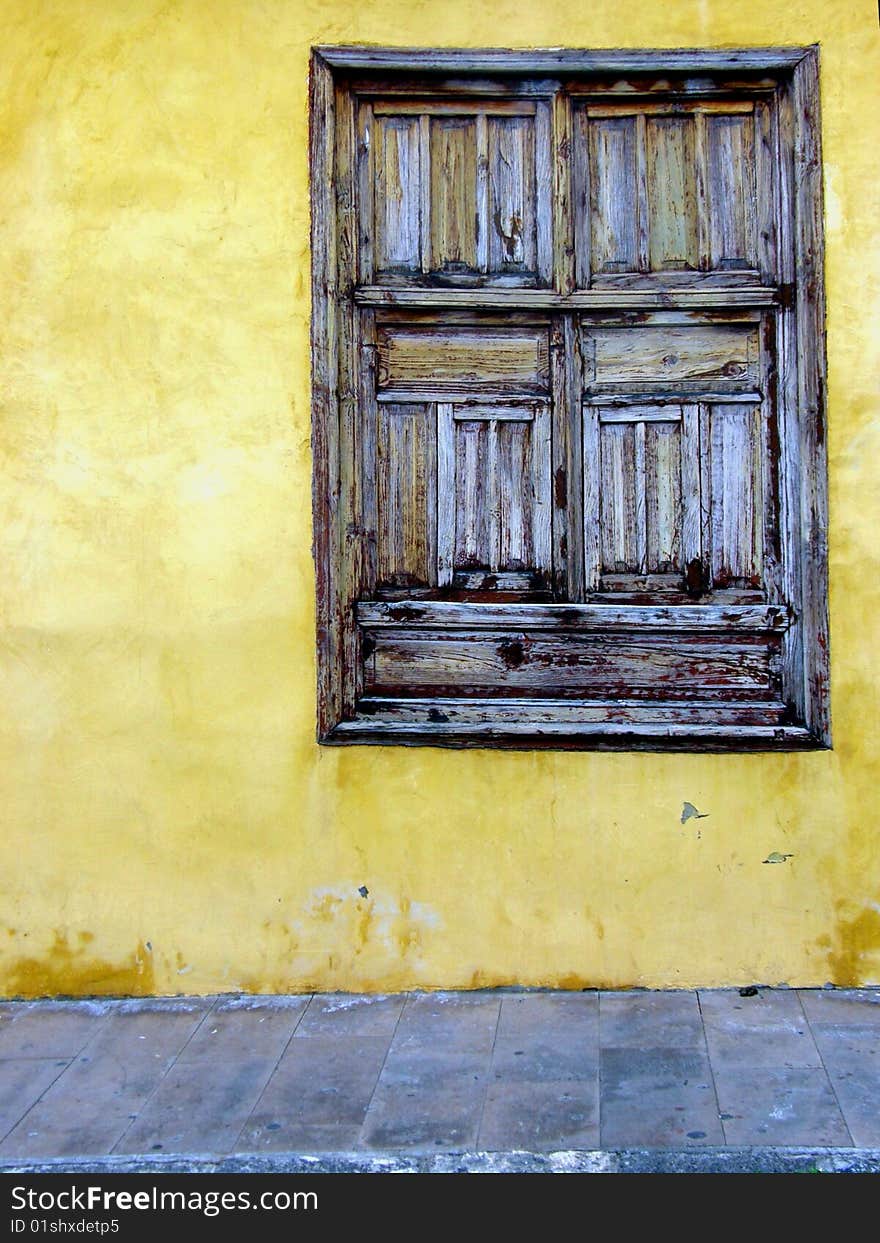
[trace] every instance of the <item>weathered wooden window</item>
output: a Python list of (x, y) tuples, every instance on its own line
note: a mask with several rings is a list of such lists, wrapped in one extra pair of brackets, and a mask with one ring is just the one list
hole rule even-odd
[(813, 49), (663, 52), (469, 52), (322, 48), (312, 63), (313, 352), (316, 558), (318, 594), (319, 738), (323, 741), (470, 745), (765, 748), (830, 746), (825, 542), (824, 327), (817, 51)]

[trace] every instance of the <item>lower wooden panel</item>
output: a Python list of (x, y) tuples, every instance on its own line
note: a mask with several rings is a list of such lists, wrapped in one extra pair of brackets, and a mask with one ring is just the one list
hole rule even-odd
[(541, 632), (507, 630), (472, 632), (383, 627), (363, 634), (365, 693), (386, 696), (474, 696), (579, 699), (626, 697), (692, 701), (696, 699), (775, 700), (780, 639), (774, 634), (664, 634)]
[(395, 602), (362, 601), (356, 611), (362, 658), (362, 691), (351, 718), (340, 723), (324, 741), (473, 747), (486, 746), (576, 749), (802, 749), (822, 745), (794, 717), (780, 690), (780, 670), (790, 622), (785, 610), (774, 604), (651, 606), (456, 603), (451, 601), (412, 599)]
[(400, 701), (369, 698), (362, 701), (355, 719), (341, 722), (323, 741), (333, 744), (424, 745), (465, 748), (502, 747), (516, 749), (740, 751), (745, 750), (807, 750), (821, 745), (804, 726), (783, 724), (781, 706), (774, 710), (731, 704), (722, 712), (717, 705), (703, 705), (701, 720), (687, 719), (687, 708), (679, 720), (676, 709), (620, 704), (575, 704), (546, 701), (539, 706), (533, 701), (508, 701), (504, 704), (445, 699)]

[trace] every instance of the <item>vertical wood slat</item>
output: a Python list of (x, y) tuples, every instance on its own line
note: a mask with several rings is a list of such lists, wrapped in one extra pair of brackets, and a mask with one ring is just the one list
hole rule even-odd
[(529, 466), (532, 492), (531, 501), (531, 536), (533, 568), (548, 575), (552, 565), (552, 539), (551, 530), (552, 512), (551, 443), (552, 434), (549, 405), (543, 404), (535, 407), (531, 428), (531, 452)]
[(593, 192), (590, 165), (590, 136), (591, 128), (586, 106), (571, 109), (570, 157), (571, 207), (574, 250), (574, 272), (575, 286), (580, 289), (589, 288), (591, 284), (592, 268), (591, 256), (594, 243), (591, 226), (591, 196)]
[(754, 121), (750, 114), (720, 115), (706, 118), (708, 152), (710, 249), (710, 265), (714, 270), (756, 267), (755, 220), (756, 186), (755, 182)]
[(379, 519), (376, 481), (379, 477), (378, 450), (378, 416), (376, 393), (377, 350), (374, 311), (362, 311), (360, 317), (359, 353), (360, 359), (359, 393), (361, 458), (360, 466), (362, 506), (362, 522), (364, 530), (364, 569), (368, 583), (375, 583), (379, 576)]
[(635, 550), (638, 574), (646, 573), (647, 559), (646, 479), (646, 432), (644, 422), (640, 421), (635, 424), (634, 431), (634, 520)]
[[(479, 467), (484, 466), (486, 485), (483, 505), (482, 522), (476, 521), (475, 548), (485, 547), (484, 558), (477, 552), (478, 563), (488, 564), (490, 571), (496, 572), (500, 569), (501, 546), (501, 524), (499, 462), (498, 420), (488, 419), (485, 427), (482, 463), (478, 462), (478, 473), (483, 474)], [(469, 503), (466, 508), (469, 517), (473, 513), (475, 518), (479, 510), (472, 511)]]
[(652, 272), (683, 269), (696, 269), (698, 265), (696, 205), (694, 179), (694, 127), (692, 117), (648, 117), (646, 137), (649, 226), (648, 249), (649, 267)]
[(476, 115), (476, 200), (475, 208), (476, 222), (476, 269), (484, 275), (489, 268), (489, 243), (491, 232), (489, 197), (489, 144), (488, 123), (486, 114), (481, 112)]
[(570, 293), (575, 289), (574, 233), (571, 196), (572, 192), (571, 164), (572, 160), (572, 112), (570, 96), (558, 91), (553, 98), (553, 126), (555, 155), (553, 185), (553, 241), (554, 245), (553, 266), (554, 283), (557, 291), (564, 294)]
[(430, 117), (430, 157), (431, 271), (475, 271), (477, 262), (477, 225), (475, 209), (477, 173), (476, 164), (476, 121), (474, 116), (460, 117)]
[(711, 218), (712, 205), (710, 195), (710, 168), (708, 122), (705, 112), (697, 111), (694, 115), (694, 158), (695, 202), (697, 233), (697, 266), (702, 273), (710, 270), (713, 265)]
[(589, 270), (593, 273), (629, 272), (635, 269), (638, 261), (637, 222), (637, 190), (636, 117), (589, 121), (587, 139), (587, 157), (590, 171), (589, 232), (590, 239)]
[(551, 103), (540, 100), (536, 106), (534, 125), (534, 175), (531, 187), (531, 195), (534, 205), (536, 233), (536, 265), (537, 283), (541, 286), (548, 286), (552, 283), (553, 263), (552, 177), (553, 161)]
[(456, 484), (454, 406), (449, 403), (438, 403), (436, 407), (437, 434), (437, 581), (439, 586), (449, 586), (453, 579), (456, 535)]
[(336, 291), (339, 297), (338, 373), (337, 384), (339, 403), (339, 508), (337, 513), (340, 577), (334, 621), (342, 638), (343, 671), (341, 704), (343, 715), (353, 715), (361, 669), (358, 633), (352, 618), (353, 603), (366, 588), (365, 556), (360, 467), (359, 361), (357, 347), (359, 322), (352, 295), (357, 266), (357, 230), (356, 197), (354, 192), (356, 149), (354, 98), (343, 88), (337, 86), (335, 94), (336, 130), (336, 163), (334, 184), (336, 199), (337, 257)]
[(583, 436), (581, 411), (583, 387), (579, 328), (572, 316), (558, 316), (551, 322), (551, 368), (552, 400), (549, 416), (551, 420), (552, 484), (552, 548), (553, 590), (558, 599), (573, 601), (582, 598), (584, 587), (584, 524), (583, 509), (584, 497)]
[(566, 324), (571, 322), (571, 317), (556, 317), (551, 321), (550, 372), (551, 397), (550, 416), (552, 422), (551, 443), (552, 505), (551, 532), (551, 563), (553, 574), (552, 588), (555, 599), (570, 600), (577, 598), (569, 592), (570, 529), (573, 516), (570, 511), (572, 493), (579, 492), (577, 477), (570, 474), (570, 442), (573, 438), (574, 412), (580, 410), (580, 391), (575, 394), (576, 405), (570, 406), (569, 374), (571, 365), (565, 334)]
[[(699, 588), (710, 588), (712, 583), (712, 509), (711, 438), (711, 407), (705, 403), (700, 403), (696, 406), (699, 431), (698, 442), (699, 446), (698, 459), (699, 485), (699, 519), (700, 523), (699, 538), (699, 556), (701, 567)], [(688, 587), (697, 587), (696, 582), (688, 575)], [(688, 563), (685, 563), (687, 573)]]
[[(777, 312), (777, 361), (779, 372), (777, 412), (779, 427), (779, 496), (782, 539), (782, 577), (784, 598), (796, 620), (783, 636), (782, 669), (783, 694), (801, 720), (806, 717), (805, 660), (804, 628), (801, 620), (803, 612), (802, 548), (799, 533), (800, 524), (801, 464), (799, 458), (799, 351), (797, 335), (797, 318), (793, 298), (788, 297)], [(796, 125), (794, 91), (786, 84), (777, 97), (774, 159), (778, 170), (777, 256), (779, 281), (783, 289), (793, 291), (796, 273), (795, 244), (795, 180), (799, 172), (795, 165)]]
[(827, 562), (827, 493), (825, 299), (823, 263), (824, 243), (818, 48), (810, 48), (796, 67), (793, 75), (795, 131), (794, 142), (796, 172), (794, 210), (796, 251), (798, 258), (796, 293), (799, 434), (798, 457), (806, 468), (802, 471), (799, 522), (803, 537), (802, 587), (805, 703), (806, 722), (819, 740), (830, 746), (829, 637)]
[(421, 162), (418, 117), (378, 117), (373, 127), (372, 155), (368, 161), (373, 170), (373, 217), (375, 221), (375, 266), (381, 272), (418, 271), (420, 264), (420, 236), (419, 207), (421, 188)]
[(489, 567), (495, 571), (505, 569), (523, 569), (533, 565), (532, 534), (532, 519), (533, 515), (531, 457), (530, 424), (507, 422), (500, 435), (497, 420), (490, 423), (490, 433), (494, 433), (494, 445), (490, 444), (489, 452), (490, 470), (494, 461), (495, 490), (491, 508), (494, 550)]
[[(375, 165), (376, 134), (372, 106), (366, 102), (361, 102), (358, 111), (357, 134), (358, 186), (359, 216), (358, 278), (360, 283), (367, 284), (373, 282), (375, 269), (374, 240), (377, 236), (378, 215), (376, 190), (377, 180)], [(418, 224), (418, 216), (416, 212), (416, 227)]]
[(564, 416), (565, 420), (564, 435), (567, 495), (565, 551), (567, 555), (566, 575), (567, 599), (574, 601), (583, 599), (585, 587), (584, 517), (583, 464), (582, 396), (584, 389), (582, 343), (583, 339), (579, 326), (572, 316), (565, 316), (562, 325), (565, 357), (563, 363), (566, 375)]
[(639, 272), (644, 274), (650, 272), (648, 166), (647, 155), (647, 119), (641, 112), (636, 119), (636, 217), (637, 267)]
[(318, 738), (325, 738), (342, 716), (343, 638), (334, 623), (338, 611), (336, 602), (340, 593), (338, 525), (339, 466), (337, 376), (338, 304), (336, 294), (337, 271), (337, 237), (334, 186), (336, 112), (332, 71), (319, 55), (313, 54), (310, 66), (310, 148), (311, 182), (312, 322), (311, 341), (312, 379), (313, 515), (315, 539), (317, 639), (318, 645), (317, 726)]
[(489, 204), (486, 222), (489, 240), (489, 264), (493, 273), (514, 270), (533, 272), (537, 269), (537, 230), (535, 192), (535, 127), (533, 118), (507, 117), (492, 117), (488, 126), (488, 150), (490, 183)]
[(680, 556), (682, 569), (687, 578), (689, 565), (702, 560), (701, 482), (700, 447), (700, 408), (695, 403), (681, 406), (681, 498), (682, 514)]
[(762, 282), (773, 283), (779, 270), (778, 255), (777, 201), (778, 165), (775, 112), (768, 103), (758, 102), (755, 107), (754, 133), (756, 210), (755, 241), (757, 266)]
[(761, 326), (760, 364), (761, 390), (764, 396), (759, 413), (762, 495), (759, 499), (762, 511), (762, 525), (764, 534), (763, 555), (763, 578), (768, 600), (774, 603), (784, 604), (786, 599), (783, 577), (783, 535), (780, 525), (781, 504), (779, 380), (779, 314), (764, 313)]
[(583, 441), (583, 493), (584, 497), (583, 538), (584, 573), (586, 592), (598, 590), (602, 564), (602, 539), (600, 495), (601, 491), (601, 464), (599, 407), (584, 403), (582, 407)]
[(431, 134), (430, 117), (423, 113), (419, 118), (420, 188), (420, 252), (422, 273), (427, 274), (432, 270), (433, 262), (431, 198), (432, 172), (431, 149)]

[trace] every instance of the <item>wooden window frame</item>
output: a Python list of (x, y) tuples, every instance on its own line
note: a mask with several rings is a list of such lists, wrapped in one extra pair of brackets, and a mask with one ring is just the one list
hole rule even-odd
[[(321, 47), (313, 49), (310, 76), (310, 146), (312, 283), (312, 415), (314, 544), (317, 590), (317, 736), (321, 743), (394, 743), (460, 746), (712, 750), (786, 750), (831, 747), (827, 570), (827, 490), (824, 277), (818, 46), (737, 50), (537, 51)], [(423, 607), (365, 598), (370, 555), (362, 488), (358, 408), (362, 393), (375, 382), (376, 350), (359, 344), (355, 317), (393, 306), (418, 310), (485, 308), (543, 313), (552, 325), (551, 342), (569, 349), (577, 312), (585, 315), (615, 306), (646, 312), (663, 308), (771, 310), (778, 340), (772, 382), (781, 420), (771, 468), (780, 472), (782, 610), (771, 605), (712, 616), (717, 633), (779, 633), (778, 663), (787, 717), (775, 725), (707, 724), (694, 712), (616, 714), (573, 701), (548, 720), (536, 707), (511, 698), (491, 720), (435, 709), (426, 698), (422, 720), (376, 719), (363, 687), (363, 664), (383, 627), (411, 618), (438, 628), (473, 623), (473, 606), (428, 601)], [(779, 131), (780, 255), (776, 287), (686, 288), (660, 295), (642, 286), (609, 295), (604, 288), (578, 289), (572, 235), (571, 171), (568, 164), (573, 98), (600, 83), (646, 82), (665, 73), (678, 75), (679, 91), (697, 101), (746, 87), (774, 95)], [(498, 98), (516, 81), (520, 97), (535, 93), (553, 100), (553, 230), (553, 280), (550, 288), (444, 289), (358, 286), (357, 91), (377, 89), (416, 93), (427, 75), (442, 90), (443, 75), (452, 75), (456, 89)], [(671, 638), (694, 623), (696, 605), (641, 607), (582, 603), (483, 605), (478, 624), (514, 627), (525, 636), (533, 627), (576, 627), (585, 635), (609, 628)], [(576, 552), (566, 560), (554, 526), (554, 562), (574, 601), (585, 570)], [(553, 474), (581, 471), (583, 446), (570, 434), (554, 449)], [(571, 376), (551, 367), (553, 391), (564, 409), (572, 409)], [(563, 96), (547, 90), (545, 80), (565, 87)]]

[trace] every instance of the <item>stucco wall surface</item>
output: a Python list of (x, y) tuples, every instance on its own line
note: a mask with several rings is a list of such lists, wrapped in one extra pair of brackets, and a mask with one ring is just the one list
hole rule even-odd
[[(6, 0), (0, 11), (0, 627), (0, 992), (7, 995), (464, 987), (516, 983), (586, 987), (880, 982), (880, 739), (876, 685), (880, 495), (878, 187), (880, 41), (874, 0), (668, 0), (543, 0), (539, 5), (436, 0)], [(315, 741), (314, 597), (310, 515), (307, 74), (310, 45), (336, 42), (468, 46), (735, 46), (820, 43), (827, 216), (833, 752), (744, 756), (470, 752), (392, 748), (319, 748)], [(685, 799), (706, 815), (680, 823)]]

